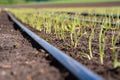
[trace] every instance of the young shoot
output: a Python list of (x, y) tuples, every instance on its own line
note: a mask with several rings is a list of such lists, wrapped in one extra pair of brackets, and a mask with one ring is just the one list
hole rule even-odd
[(74, 43), (73, 39), (74, 40), (73, 38), (73, 34), (75, 30), (74, 31), (75, 28), (76, 27), (71, 24), (69, 24), (68, 27), (69, 27), (70, 35), (71, 44), (75, 44)]
[(51, 33), (52, 22), (50, 18), (47, 19), (49, 19), (46, 24), (47, 24), (46, 32), (49, 33)]
[(73, 47), (76, 48), (78, 44), (79, 40), (79, 36), (81, 36), (80, 32), (80, 28), (78, 27), (80, 27), (79, 22), (78, 20), (74, 20), (72, 24), (68, 26), (70, 27), (69, 28), (70, 34), (71, 44), (75, 46)]
[(92, 58), (86, 53), (80, 52), (79, 54), (83, 57), (90, 60)]
[(89, 49), (90, 57), (92, 58), (93, 57), (92, 52), (92, 40), (94, 37), (94, 28), (91, 28), (91, 32), (92, 31), (89, 38)]
[(78, 44), (79, 40), (79, 36), (80, 30), (79, 28), (78, 31), (77, 30), (74, 34), (74, 48), (76, 48)]
[(105, 44), (105, 37), (103, 29), (104, 26), (102, 24), (101, 29), (99, 35), (99, 47), (100, 57), (100, 61), (102, 65), (103, 63), (104, 54)]
[(60, 36), (62, 37), (60, 38), (64, 40), (65, 38), (65, 27), (66, 27), (64, 23), (62, 24), (61, 25), (61, 31), (60, 29), (61, 33), (60, 31), (61, 35)]
[(112, 31), (112, 51), (113, 63), (114, 68), (119, 67), (120, 67), (120, 62), (118, 62), (118, 52), (116, 50), (116, 45), (118, 38), (119, 40), (120, 32), (119, 33), (115, 38), (115, 31)]

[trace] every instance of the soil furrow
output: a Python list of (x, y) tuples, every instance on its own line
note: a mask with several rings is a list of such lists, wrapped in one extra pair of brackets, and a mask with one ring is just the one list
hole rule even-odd
[[(34, 32), (42, 38), (46, 40), (51, 44), (55, 46), (64, 52), (68, 55), (70, 56), (90, 69), (107, 80), (120, 80), (120, 76), (119, 78), (120, 72), (120, 68), (114, 68), (113, 65), (113, 59), (111, 46), (112, 32), (111, 30), (105, 30), (105, 34), (106, 38), (105, 39), (106, 41), (104, 53), (104, 64), (101, 64), (99, 54), (100, 54), (99, 49), (99, 38), (100, 26), (98, 25), (96, 26), (95, 31), (95, 36), (93, 40), (92, 41), (92, 48), (93, 58), (90, 60), (87, 58), (81, 55), (81, 53), (89, 54), (89, 36), (91, 32), (90, 28), (88, 26), (86, 30), (87, 35), (88, 36), (84, 35), (80, 37), (79, 38), (79, 42), (77, 47), (75, 49), (71, 44), (70, 46), (71, 42), (68, 34), (65, 34), (66, 39), (64, 40), (57, 38), (53, 31), (49, 34), (50, 33), (46, 33), (43, 31), (35, 30), (35, 28), (31, 28), (33, 27), (28, 24), (25, 24), (28, 28)], [(118, 61), (120, 61), (120, 53), (119, 55), (120, 51), (119, 46), (120, 46), (119, 41), (119, 39), (116, 44), (116, 46), (119, 48), (116, 48), (116, 53), (118, 53)], [(119, 30), (120, 31), (119, 29), (115, 31), (115, 35), (118, 34)]]
[(32, 40), (31, 40), (29, 36), (27, 36), (21, 29), (19, 32), (18, 26), (17, 26), (12, 22), (9, 19), (6, 13), (7, 12), (1, 12), (0, 15), (0, 80), (70, 80), (71, 79), (75, 80), (75, 78), (62, 66), (55, 60), (46, 52)]

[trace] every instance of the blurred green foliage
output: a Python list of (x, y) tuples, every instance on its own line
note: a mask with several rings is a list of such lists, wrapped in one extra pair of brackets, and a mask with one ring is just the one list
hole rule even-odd
[(31, 2), (44, 1), (49, 1), (51, 0), (0, 0), (0, 4), (16, 4), (17, 2), (17, 4), (21, 3), (30, 2), (31, 1)]
[(24, 0), (0, 0), (0, 4), (15, 4), (24, 3), (26, 1)]
[(37, 2), (35, 3), (42, 2), (57, 2), (61, 3), (62, 1), (62, 3), (67, 2), (107, 2), (116, 1), (120, 1), (118, 0), (0, 0), (0, 4), (19, 4), (31, 2)]

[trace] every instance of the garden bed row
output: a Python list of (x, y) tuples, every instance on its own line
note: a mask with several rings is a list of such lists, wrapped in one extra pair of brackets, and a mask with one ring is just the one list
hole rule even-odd
[[(119, 64), (120, 58), (120, 29), (119, 25), (115, 26), (112, 26), (104, 24), (99, 24), (83, 22), (78, 21), (74, 20), (68, 20), (54, 17), (46, 17), (41, 14), (37, 14), (37, 15), (29, 13), (27, 13), (24, 18), (24, 19), (17, 17), (31, 30), (50, 43), (66, 53), (68, 55), (72, 57), (92, 70), (98, 74), (102, 76), (107, 80), (119, 80), (120, 70), (120, 62)], [(30, 20), (30, 15), (32, 19), (33, 20)], [(28, 23), (31, 22), (32, 24)], [(41, 15), (42, 15), (42, 17), (40, 16)], [(29, 17), (27, 17), (28, 15)], [(38, 24), (37, 22), (38, 20)]]
[(50, 55), (45, 51), (32, 39), (24, 32), (20, 29), (19, 30), (18, 26), (11, 21), (8, 16), (7, 13), (2, 11), (1, 13), (0, 11), (0, 80), (76, 80), (76, 78), (72, 75), (60, 64)]

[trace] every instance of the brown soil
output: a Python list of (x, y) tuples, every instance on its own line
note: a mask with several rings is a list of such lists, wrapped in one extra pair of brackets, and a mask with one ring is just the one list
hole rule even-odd
[[(92, 42), (93, 58), (94, 59), (89, 60), (85, 58), (80, 55), (80, 52), (87, 53), (89, 53), (88, 44), (89, 36), (82, 36), (78, 39), (80, 39), (77, 48), (74, 48), (69, 45), (70, 43), (70, 38), (67, 36), (70, 36), (66, 34), (66, 38), (65, 40), (61, 40), (56, 37), (55, 34), (49, 33), (51, 34), (46, 34), (46, 33), (42, 31), (38, 31), (34, 29), (29, 26), (28, 28), (30, 29), (41, 37), (46, 40), (53, 45), (57, 47), (61, 50), (65, 52), (68, 55), (72, 57), (89, 68), (90, 69), (92, 70), (103, 77), (107, 80), (120, 80), (120, 76), (119, 78), (120, 72), (120, 68), (114, 68), (112, 64), (112, 58), (113, 58), (111, 54), (112, 54), (111, 47), (111, 34), (112, 34), (111, 30), (106, 30), (105, 32), (105, 36), (107, 36), (106, 41), (106, 46), (105, 51), (104, 62), (103, 66), (100, 62), (99, 55), (98, 38), (99, 34), (98, 34), (100, 31), (100, 27), (96, 27), (95, 32), (95, 37), (93, 41)], [(91, 33), (91, 29), (90, 28), (86, 28), (87, 33), (89, 34)], [(116, 46), (120, 47), (120, 39), (116, 44)], [(118, 59), (120, 62), (120, 54), (118, 55)], [(120, 52), (120, 49), (116, 49), (119, 54)], [(116, 33), (117, 35), (120, 30), (117, 30)], [(28, 26), (27, 23), (26, 26)], [(101, 25), (96, 25), (99, 26)]]
[(6, 6), (2, 5), (4, 6), (0, 6), (2, 8), (24, 8), (22, 7), (27, 8), (62, 8), (66, 7), (64, 8), (71, 7), (107, 7), (120, 6), (120, 1), (116, 2), (103, 2), (89, 3), (68, 3), (54, 4), (43, 4), (29, 5), (20, 5)]
[(1, 12), (0, 15), (0, 80), (76, 80), (75, 77), (74, 77), (60, 64), (39, 46), (27, 35), (21, 30), (19, 32), (18, 26), (17, 26), (12, 22), (9, 19), (6, 13), (5, 12)]

